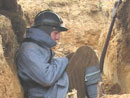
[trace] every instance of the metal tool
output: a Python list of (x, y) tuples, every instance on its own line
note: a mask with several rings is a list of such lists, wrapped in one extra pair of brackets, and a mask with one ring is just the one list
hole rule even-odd
[(105, 44), (104, 43), (104, 47), (101, 54), (100, 61), (100, 68), (101, 74), (103, 71), (103, 66), (104, 68), (103, 64), (104, 66), (104, 61), (107, 50), (110, 39), (113, 27), (116, 19), (117, 13), (117, 8), (118, 10), (120, 3), (121, 5), (122, 0), (116, 0), (114, 6), (114, 8), (112, 14), (112, 19), (110, 27), (108, 33)]

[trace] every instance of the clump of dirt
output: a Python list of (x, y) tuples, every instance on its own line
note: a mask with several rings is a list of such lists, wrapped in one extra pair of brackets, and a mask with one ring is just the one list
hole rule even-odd
[(112, 81), (107, 78), (108, 77), (103, 76), (103, 93), (106, 94), (121, 94), (122, 92), (120, 85), (117, 83), (114, 84)]

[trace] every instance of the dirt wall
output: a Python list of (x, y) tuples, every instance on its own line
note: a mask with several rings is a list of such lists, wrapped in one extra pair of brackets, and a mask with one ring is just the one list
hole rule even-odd
[[(55, 47), (57, 57), (58, 56), (63, 56), (75, 51), (81, 46), (88, 45), (92, 47), (96, 52), (99, 58), (101, 53), (106, 36), (110, 25), (112, 9), (114, 4), (114, 0), (70, 0), (42, 0), (44, 1), (35, 0), (35, 4), (32, 0), (26, 0), (26, 2), (23, 0), (18, 0), (18, 4), (20, 4), (23, 11), (23, 12), (18, 13), (21, 15), (18, 15), (19, 19), (21, 19), (22, 15), (27, 25), (27, 27), (29, 27), (33, 24), (33, 20), (35, 16), (38, 12), (46, 9), (50, 9), (55, 11), (56, 12), (63, 18), (64, 24), (69, 30), (66, 32), (62, 32), (61, 36), (61, 40), (59, 42), (57, 47)], [(108, 88), (106, 88), (106, 93), (120, 94), (121, 93), (130, 93), (130, 85), (129, 81), (130, 75), (129, 76), (130, 69), (129, 65), (130, 61), (129, 59), (130, 57), (129, 53), (130, 47), (130, 33), (129, 35), (130, 29), (130, 24), (129, 26), (130, 18), (129, 11), (130, 9), (129, 4), (130, 6), (130, 1), (128, 0), (123, 0), (123, 2), (118, 12), (117, 18), (112, 34), (105, 61), (104, 64), (104, 81)], [(4, 89), (0, 89), (2, 93), (1, 92), (0, 98), (5, 98), (3, 94), (3, 92), (7, 92), (6, 96), (12, 96), (12, 98), (22, 98), (22, 91), (17, 78), (14, 74), (15, 73), (16, 74), (15, 68), (12, 58), (13, 58), (15, 53), (18, 46), (16, 39), (16, 37), (13, 32), (10, 22), (6, 17), (0, 16), (1, 17), (0, 22), (0, 30), (2, 43), (0, 44), (2, 48), (0, 50), (3, 51), (1, 57), (0, 61), (5, 63), (0, 63), (5, 67), (1, 67), (0, 70), (5, 73), (0, 73), (0, 77), (8, 77), (6, 78), (1, 78), (5, 82), (0, 82), (0, 86)], [(26, 26), (23, 20), (21, 21), (15, 20), (17, 21), (12, 22), (14, 30), (15, 31), (16, 31), (20, 29), (22, 33), (17, 33), (19, 37), (24, 34), (24, 30)], [(11, 88), (12, 92), (10, 92), (3, 90), (7, 87)], [(9, 79), (8, 81), (12, 81), (12, 82), (7, 85), (6, 81), (8, 80), (5, 79)], [(18, 91), (19, 92), (15, 95), (12, 89), (14, 89), (14, 91)], [(23, 27), (17, 27), (18, 24), (22, 25), (23, 23)], [(18, 85), (16, 90), (14, 83)], [(17, 16), (17, 15), (14, 16), (14, 20)], [(3, 62), (2, 58), (6, 59)], [(0, 3), (0, 9), (2, 6)], [(16, 96), (20, 96), (21, 97), (16, 97)], [(3, 23), (5, 24), (3, 27)], [(9, 25), (7, 24), (5, 23), (9, 23)], [(14, 81), (15, 79), (17, 82)], [(21, 38), (20, 41), (22, 40)], [(119, 89), (121, 90), (116, 90)]]
[(4, 16), (1, 15), (0, 18), (0, 98), (23, 98), (23, 93), (21, 92), (23, 92), (19, 82), (18, 77), (17, 79), (16, 67), (14, 63), (14, 55), (18, 46), (16, 39), (16, 36), (15, 36), (11, 27), (12, 27), (9, 19)]
[(118, 11), (116, 22), (115, 24), (111, 38), (111, 39), (108, 50), (105, 61), (104, 65), (105, 65), (104, 69), (104, 73), (109, 80), (110, 81), (114, 84), (118, 83), (121, 89), (121, 92), (119, 93), (129, 93), (129, 85), (130, 87), (129, 80), (129, 70), (130, 72), (129, 63), (130, 62), (129, 59), (130, 55), (129, 54), (129, 49), (130, 51), (129, 45), (130, 41), (129, 43), (130, 35), (129, 37), (130, 27), (129, 28), (130, 17), (129, 13), (130, 7), (128, 6), (130, 3), (130, 1), (128, 0), (124, 0), (121, 5)]
[(129, 25), (130, 21), (130, 12), (129, 14), (130, 8), (130, 2), (129, 0), (125, 0), (124, 4), (121, 7), (119, 11), (118, 16), (119, 19), (117, 23), (117, 27), (118, 35), (120, 35), (118, 39), (117, 54), (118, 54), (117, 57), (117, 75), (121, 84), (121, 86), (124, 92), (129, 93), (130, 93), (130, 81), (129, 83), (130, 79), (130, 55), (129, 50), (130, 52), (130, 23)]

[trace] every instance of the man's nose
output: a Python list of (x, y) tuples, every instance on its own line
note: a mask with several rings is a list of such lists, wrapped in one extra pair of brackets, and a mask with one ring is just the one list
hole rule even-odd
[(59, 40), (60, 39), (60, 35), (59, 33), (56, 37), (56, 40)]

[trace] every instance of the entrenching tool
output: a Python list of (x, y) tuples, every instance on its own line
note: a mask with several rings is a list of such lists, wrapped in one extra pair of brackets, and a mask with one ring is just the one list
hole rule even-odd
[(115, 3), (112, 15), (112, 19), (110, 27), (108, 33), (105, 44), (104, 43), (104, 47), (101, 54), (100, 60), (100, 64), (98, 65), (100, 65), (100, 69), (101, 73), (103, 72), (103, 68), (104, 60), (107, 50), (109, 42), (111, 35), (112, 30), (115, 22), (117, 11), (118, 8), (122, 1), (120, 0), (116, 0)]
[[(117, 14), (117, 10), (118, 10), (120, 3), (121, 5), (122, 0), (115, 0), (114, 8), (112, 14), (112, 19), (109, 29), (106, 40), (104, 46), (104, 47), (102, 51), (99, 63), (100, 68), (100, 72), (103, 73), (104, 61), (107, 50), (111, 35), (112, 31), (116, 18)], [(103, 91), (102, 90), (102, 85), (103, 87), (102, 82), (99, 82), (98, 86), (100, 87), (97, 87), (97, 91), (98, 89), (97, 94), (98, 92), (97, 97), (98, 98), (100, 98), (102, 95)]]
[[(103, 66), (104, 68), (103, 64), (104, 66), (104, 61), (107, 50), (109, 43), (112, 31), (116, 18), (117, 14), (117, 9), (118, 11), (119, 5), (120, 5), (122, 1), (120, 0), (115, 0), (115, 2), (112, 14), (112, 19), (109, 29), (106, 40), (104, 46), (104, 47), (102, 51), (99, 63), (100, 69), (100, 73), (103, 73)], [(95, 95), (99, 98), (101, 97), (103, 92), (102, 91), (101, 89), (102, 89), (102, 84), (100, 84), (100, 81), (98, 85), (100, 86), (98, 87), (95, 86), (96, 89), (97, 87), (97, 93), (95, 93)], [(95, 97), (89, 97), (88, 95), (88, 98), (97, 98)], [(101, 85), (101, 88), (100, 87)], [(95, 89), (95, 91), (96, 91), (96, 90)], [(101, 90), (101, 93), (100, 91)], [(96, 94), (97, 94), (98, 95), (96, 95)]]
[[(106, 40), (104, 46), (104, 47), (102, 51), (99, 63), (100, 67), (100, 72), (103, 73), (104, 61), (107, 50), (110, 39), (112, 31), (116, 18), (117, 14), (117, 10), (118, 10), (120, 3), (121, 5), (122, 0), (115, 0), (114, 8), (112, 14), (112, 19), (109, 29)], [(103, 92), (102, 91), (102, 83), (99, 82), (98, 93), (97, 98), (100, 98), (101, 97)], [(100, 90), (101, 90), (101, 91), (100, 92)]]
[(85, 79), (86, 79), (85, 83), (86, 81), (87, 97), (90, 98), (98, 98), (96, 97), (100, 98), (101, 95), (102, 97), (102, 92), (98, 91), (102, 89), (103, 88), (100, 88), (100, 86), (102, 87), (102, 85), (100, 85), (101, 80), (102, 81), (101, 77), (101, 73), (103, 73), (103, 66), (105, 57), (107, 50), (111, 35), (112, 31), (115, 21), (117, 14), (117, 10), (120, 4), (121, 4), (121, 0), (116, 0), (114, 6), (113, 12), (112, 15), (112, 19), (110, 27), (108, 33), (104, 46), (103, 50), (102, 51), (99, 63), (99, 68), (96, 66), (86, 68), (86, 74)]

